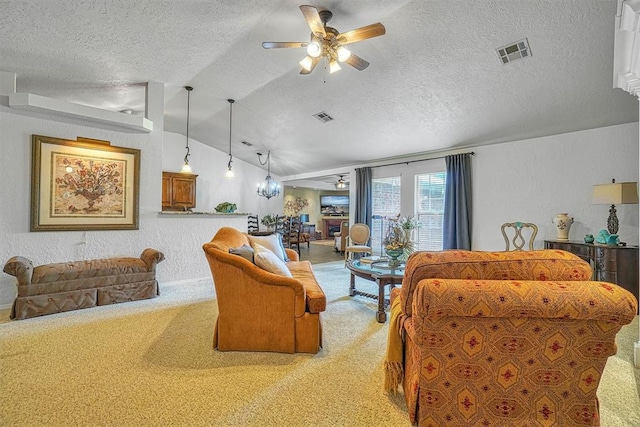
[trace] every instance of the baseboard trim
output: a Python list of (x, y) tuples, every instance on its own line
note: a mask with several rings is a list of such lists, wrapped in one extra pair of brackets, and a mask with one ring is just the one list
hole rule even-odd
[(159, 287), (166, 286), (171, 286), (182, 285), (197, 282), (212, 282), (212, 278), (210, 277), (200, 277), (202, 278), (185, 279), (173, 281), (159, 282), (158, 283)]

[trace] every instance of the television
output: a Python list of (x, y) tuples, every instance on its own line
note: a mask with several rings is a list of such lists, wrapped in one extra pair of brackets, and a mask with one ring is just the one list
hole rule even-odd
[(349, 195), (321, 195), (320, 200), (321, 214), (328, 216), (347, 216), (349, 213)]

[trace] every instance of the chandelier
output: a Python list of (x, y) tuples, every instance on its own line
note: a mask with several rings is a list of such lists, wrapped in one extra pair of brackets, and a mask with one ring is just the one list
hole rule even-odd
[(258, 184), (257, 192), (258, 196), (264, 197), (268, 199), (280, 195), (280, 184), (271, 177), (270, 172), (270, 150), (267, 155), (266, 163), (263, 163), (261, 159), (262, 153), (258, 153), (258, 156), (260, 164), (263, 165), (267, 164), (268, 168), (268, 173), (266, 177), (264, 182)]

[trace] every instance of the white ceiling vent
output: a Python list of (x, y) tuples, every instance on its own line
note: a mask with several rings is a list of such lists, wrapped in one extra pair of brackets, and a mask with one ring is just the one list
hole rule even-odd
[(324, 123), (334, 120), (330, 115), (325, 112), (320, 112), (313, 115), (313, 116), (319, 120)]
[(502, 64), (507, 64), (516, 60), (531, 56), (531, 54), (527, 39), (525, 38), (514, 43), (507, 45), (501, 47), (496, 49), (499, 59)]

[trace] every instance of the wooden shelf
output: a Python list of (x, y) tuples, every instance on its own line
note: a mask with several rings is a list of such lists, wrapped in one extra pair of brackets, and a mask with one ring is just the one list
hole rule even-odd
[(185, 217), (200, 217), (204, 216), (215, 217), (224, 217), (243, 216), (247, 216), (251, 213), (221, 213), (217, 212), (183, 211), (160, 211), (159, 214), (164, 215), (169, 215)]

